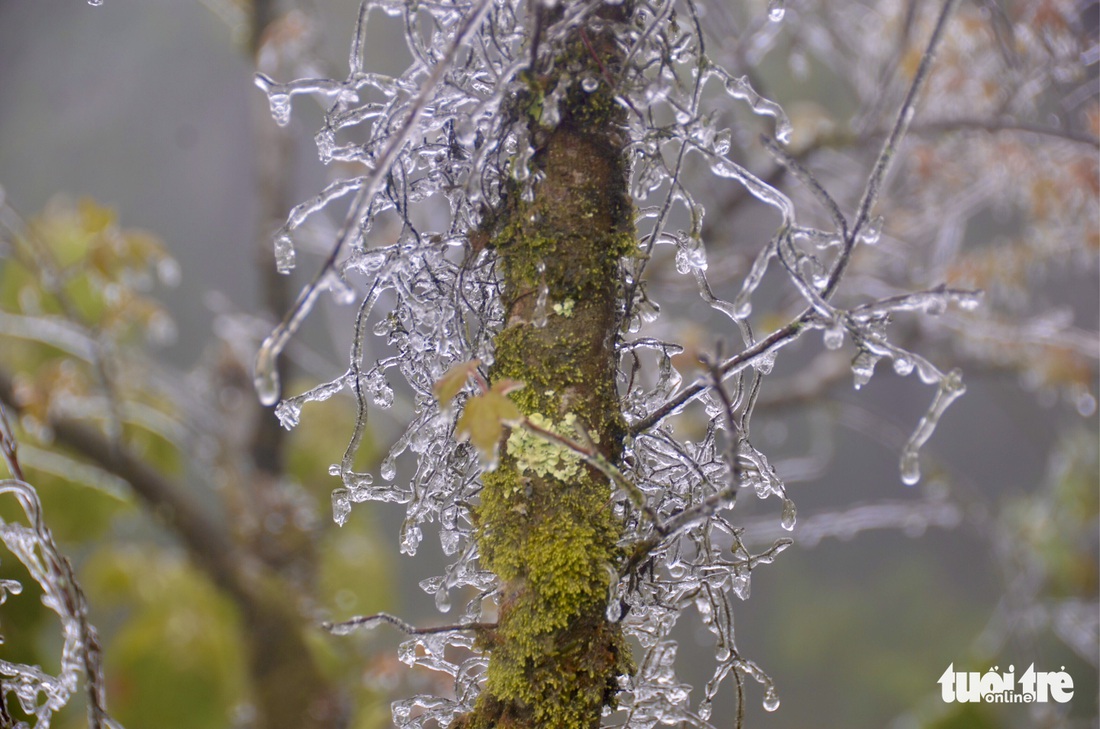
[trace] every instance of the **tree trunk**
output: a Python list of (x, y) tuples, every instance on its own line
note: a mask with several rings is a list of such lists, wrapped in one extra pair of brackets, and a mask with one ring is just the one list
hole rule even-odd
[[(491, 232), (503, 277), (506, 323), (496, 339), (491, 379), (512, 378), (526, 385), (512, 396), (526, 416), (582, 443), (586, 432), (609, 461), (618, 461), (625, 429), (616, 387), (614, 344), (621, 317), (620, 259), (635, 251), (632, 208), (627, 189), (627, 163), (623, 148), (623, 111), (609, 86), (623, 59), (611, 36), (589, 29), (576, 31), (549, 73), (528, 76), (530, 94), (517, 99), (518, 113), (525, 117), (535, 151), (530, 170), (540, 178), (529, 203), (514, 189), (508, 196)], [(609, 589), (618, 561), (622, 526), (613, 514), (609, 480), (570, 453), (521, 431), (513, 431), (502, 450), (498, 469), (485, 474), (481, 501), (475, 512), (481, 559), (501, 580), (497, 628), (481, 639), (490, 656), (486, 685), (473, 712), (457, 719), (453, 727), (597, 727), (604, 707), (613, 704), (619, 675), (631, 673), (632, 659), (619, 626), (606, 617)], [(556, 88), (563, 72), (573, 80), (560, 106), (560, 122), (548, 129), (542, 100)], [(628, 11), (621, 7), (610, 11), (620, 18)]]

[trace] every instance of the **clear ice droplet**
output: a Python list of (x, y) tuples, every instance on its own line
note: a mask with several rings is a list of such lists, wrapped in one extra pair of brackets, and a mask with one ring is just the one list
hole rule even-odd
[(271, 93), (269, 96), (270, 111), (277, 125), (283, 127), (288, 126), (291, 112), (291, 106), (290, 95), (283, 93)]
[(910, 358), (898, 356), (893, 362), (893, 368), (896, 373), (901, 376), (907, 376), (914, 370), (914, 363)]
[(784, 530), (788, 531), (792, 531), (796, 525), (797, 517), (796, 507), (793, 501), (789, 499), (784, 499), (781, 518), (781, 525)]
[(879, 242), (884, 224), (884, 220), (882, 216), (878, 216), (868, 221), (859, 233), (859, 242), (866, 245), (874, 245)]
[(351, 504), (347, 489), (339, 488), (332, 491), (332, 499), (333, 519), (336, 524), (341, 527), (345, 525), (350, 514), (351, 508)]
[(764, 709), (769, 712), (774, 712), (780, 707), (780, 700), (774, 686), (770, 686), (766, 689), (762, 704)]
[(904, 484), (911, 486), (917, 484), (920, 479), (919, 455), (916, 449), (906, 449), (903, 453), (900, 460), (900, 475)]
[(295, 266), (296, 258), (296, 252), (292, 239), (286, 235), (278, 235), (274, 242), (274, 252), (277, 271), (281, 274), (289, 274)]

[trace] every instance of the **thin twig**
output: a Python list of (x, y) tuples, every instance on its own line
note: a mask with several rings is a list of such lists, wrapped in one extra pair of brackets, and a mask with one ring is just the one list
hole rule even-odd
[(390, 624), (407, 635), (425, 635), (466, 631), (481, 632), (497, 628), (497, 623), (476, 622), (472, 623), (422, 627), (417, 627), (397, 617), (387, 613), (377, 613), (369, 616), (357, 616), (344, 621), (334, 622), (325, 621), (321, 623), (321, 628), (329, 632), (340, 635), (345, 635), (356, 629), (371, 629), (382, 623)]
[[(718, 362), (722, 360), (721, 351), (721, 346), (719, 343), (713, 360), (704, 353), (699, 358), (710, 374), (712, 388), (722, 402), (723, 408), (723, 417), (729, 434), (727, 446), (725, 450), (725, 456), (731, 476), (730, 484), (739, 484), (741, 479), (740, 469), (737, 458), (736, 445), (740, 442), (742, 435), (742, 429), (735, 421), (733, 416), (734, 406), (724, 384), (724, 379), (719, 369)], [(737, 491), (733, 490), (731, 499), (731, 503), (736, 499)]]
[(813, 175), (810, 171), (803, 167), (799, 161), (785, 151), (770, 138), (761, 134), (761, 141), (766, 150), (785, 168), (793, 174), (819, 201), (830, 214), (842, 238), (846, 240), (848, 236), (848, 223), (838, 204)]
[(946, 27), (947, 21), (959, 0), (945, 0), (913, 80), (896, 116), (895, 121), (881, 149), (865, 186), (855, 219), (845, 240), (843, 250), (836, 262), (822, 293), (827, 300), (836, 288), (851, 259), (851, 252), (863, 229), (870, 219), (871, 212), (880, 195), (883, 183), (901, 142), (912, 120), (919, 95), (930, 74), (934, 57)]

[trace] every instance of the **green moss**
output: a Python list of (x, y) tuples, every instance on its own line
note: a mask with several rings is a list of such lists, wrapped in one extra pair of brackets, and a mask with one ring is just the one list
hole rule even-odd
[[(481, 542), (485, 564), (501, 578), (505, 586), (504, 606), (508, 616), (496, 633), (485, 691), (497, 700), (530, 709), (533, 726), (585, 727), (614, 690), (614, 677), (631, 669), (629, 651), (624, 647), (616, 626), (607, 623), (604, 613), (612, 572), (610, 567), (619, 556), (615, 544), (619, 528), (608, 507), (607, 485), (588, 471), (572, 482), (524, 479), (512, 463), (487, 476), (478, 522), (493, 526), (483, 532)], [(526, 484), (517, 491), (516, 483)]]

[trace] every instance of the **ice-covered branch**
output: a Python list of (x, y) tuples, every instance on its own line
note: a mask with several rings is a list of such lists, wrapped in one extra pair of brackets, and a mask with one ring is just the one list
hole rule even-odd
[[(68, 703), (83, 674), (87, 700), (88, 721), (90, 729), (121, 729), (107, 714), (105, 688), (98, 635), (88, 620), (88, 606), (70, 563), (61, 553), (43, 519), (41, 505), (36, 491), (25, 479), (17, 454), (17, 443), (8, 421), (6, 408), (0, 402), (0, 452), (13, 478), (0, 481), (0, 494), (12, 494), (21, 507), (29, 523), (29, 527), (0, 520), (0, 540), (19, 560), (43, 590), (42, 602), (60, 617), (64, 639), (60, 675), (55, 678), (34, 667), (0, 660), (0, 703), (6, 702), (9, 692), (14, 693), (24, 713), (35, 717), (37, 726), (48, 727), (52, 715)], [(22, 588), (16, 583), (5, 582), (0, 588), (0, 603), (9, 593), (18, 593)]]

